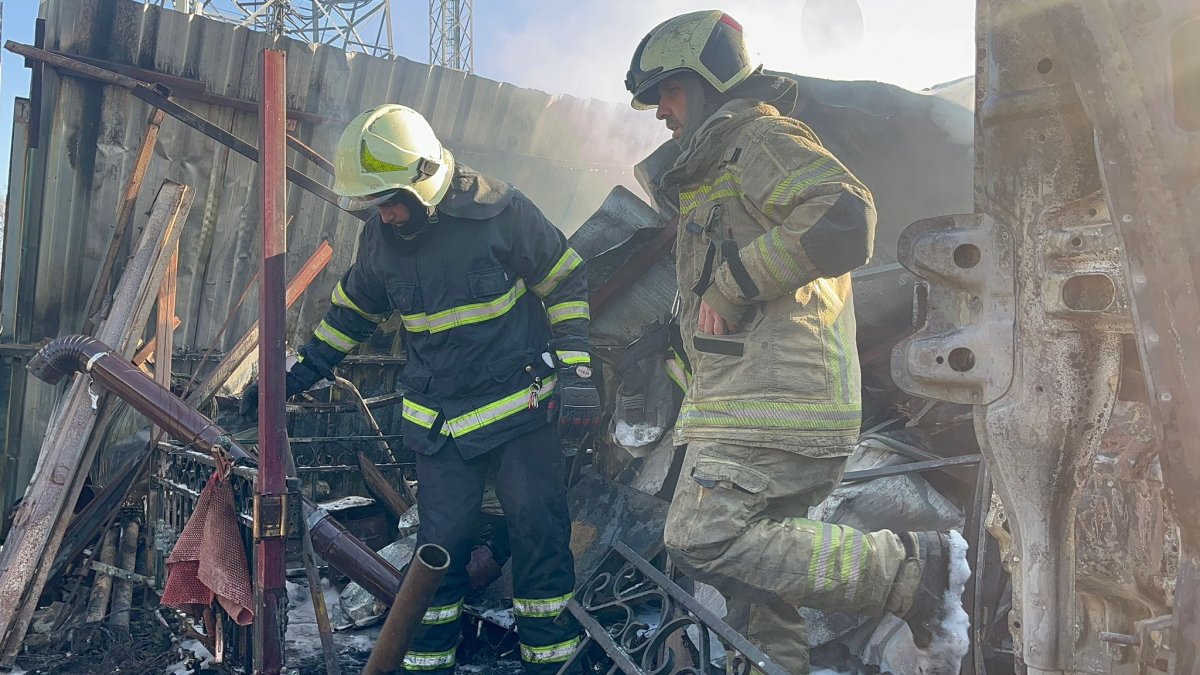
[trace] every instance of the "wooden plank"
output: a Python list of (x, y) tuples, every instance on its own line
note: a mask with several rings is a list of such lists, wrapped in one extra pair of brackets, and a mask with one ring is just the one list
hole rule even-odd
[(406, 513), (412, 505), (398, 493), (384, 474), (364, 452), (358, 451), (358, 458), (359, 466), (362, 473), (366, 486), (373, 496), (380, 500), (390, 513), (398, 519)]
[(105, 313), (103, 305), (108, 293), (119, 252), (129, 226), (133, 218), (135, 204), (150, 162), (164, 116), (164, 111), (156, 109), (151, 116), (135, 157), (134, 166), (128, 178), (118, 209), (115, 227), (104, 258), (90, 293), (84, 316), (91, 326), (97, 325)]
[[(112, 415), (106, 392), (99, 391), (94, 404), (87, 376), (75, 377), (55, 417), (50, 422), (26, 497), (14, 516), (14, 524), (0, 553), (0, 634), (5, 642), (0, 666), (12, 667), (47, 578), (98, 445), (90, 441), (98, 421)], [(174, 249), (192, 203), (194, 191), (187, 186), (166, 180), (156, 197), (140, 242), (117, 287), (109, 315), (97, 332), (97, 337), (128, 358), (132, 357), (137, 340), (145, 329), (154, 299), (168, 263), (167, 252)]]
[[(135, 365), (141, 366), (146, 363), (155, 363), (157, 357), (153, 358), (157, 349), (157, 337), (152, 337), (148, 342), (139, 349), (133, 356), (132, 361)], [(177, 329), (182, 323), (180, 318), (176, 316), (172, 322), (172, 330)], [(143, 369), (145, 372), (149, 373), (148, 369)]]
[[(175, 316), (178, 268), (179, 260), (179, 248), (176, 244), (159, 289), (157, 300), (155, 337), (152, 341), (154, 345), (155, 381), (170, 391), (173, 354), (173, 334), (175, 327), (179, 325), (179, 319)], [(153, 435), (157, 436), (158, 428), (154, 426)]]

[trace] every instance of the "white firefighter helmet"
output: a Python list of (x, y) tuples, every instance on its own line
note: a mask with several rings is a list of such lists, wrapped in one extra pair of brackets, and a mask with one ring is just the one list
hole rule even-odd
[(386, 104), (368, 110), (356, 117), (345, 129), (337, 145), (333, 191), (343, 198), (342, 205), (349, 210), (359, 210), (377, 206), (394, 198), (398, 190), (409, 192), (426, 207), (432, 209), (442, 200), (448, 190), (454, 171), (454, 158), (450, 151), (444, 148), (426, 119), (413, 109), (397, 104)]

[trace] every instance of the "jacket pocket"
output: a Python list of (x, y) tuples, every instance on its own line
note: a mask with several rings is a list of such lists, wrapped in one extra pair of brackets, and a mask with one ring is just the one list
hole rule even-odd
[(692, 472), (692, 477), (695, 482), (703, 487), (711, 489), (719, 488), (734, 489), (750, 494), (762, 493), (768, 487), (770, 479), (767, 475), (757, 470), (742, 465), (730, 460), (703, 456), (698, 458)]
[(410, 362), (405, 364), (400, 376), (399, 380), (406, 390), (424, 395), (429, 395), (432, 381), (432, 376), (429, 371)]
[(411, 314), (417, 311), (418, 305), (416, 288), (416, 284), (396, 281), (388, 282), (386, 289), (388, 297), (393, 307), (402, 314)]
[[(494, 360), (488, 364), (488, 371), (495, 382), (502, 383), (512, 380), (518, 373), (525, 372), (530, 360), (525, 353), (516, 353), (507, 355)], [(532, 382), (534, 377), (532, 371), (527, 381)]]
[(497, 296), (507, 291), (513, 286), (509, 274), (501, 267), (498, 266), (469, 272), (467, 278), (470, 291), (473, 297), (485, 299)]

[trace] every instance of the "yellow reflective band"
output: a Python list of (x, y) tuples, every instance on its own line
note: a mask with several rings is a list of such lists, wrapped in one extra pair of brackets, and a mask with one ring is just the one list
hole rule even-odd
[(866, 536), (855, 530), (850, 530), (849, 532), (854, 544), (844, 544), (842, 563), (843, 577), (846, 582), (846, 596), (848, 601), (853, 602), (857, 600), (859, 583), (862, 573), (862, 555)]
[(534, 285), (532, 291), (539, 297), (544, 298), (554, 291), (560, 282), (566, 278), (578, 267), (584, 262), (574, 249), (568, 248), (554, 266), (543, 279)]
[(431, 409), (413, 402), (409, 398), (404, 398), (402, 408), (402, 417), (427, 429), (432, 428), (433, 424), (437, 417), (437, 412)]
[[(517, 392), (491, 403), (446, 421), (440, 430), (440, 434), (459, 437), (493, 423), (511, 416), (529, 408), (531, 388), (523, 388)], [(402, 417), (407, 420), (427, 429), (432, 429), (438, 412), (405, 398), (402, 407)], [(542, 401), (551, 396), (556, 385), (556, 375), (546, 378), (538, 390), (538, 400)]]
[(378, 314), (372, 314), (365, 311), (354, 302), (345, 291), (342, 283), (340, 281), (336, 286), (332, 294), (331, 299), (333, 305), (351, 310), (368, 320), (377, 324), (385, 320), (385, 316)]
[[(490, 404), (451, 419), (446, 424), (452, 436), (459, 437), (527, 409), (529, 405), (531, 389), (526, 388)], [(556, 376), (552, 375), (545, 380), (538, 391), (538, 401), (544, 400), (552, 394), (556, 384)]]
[(407, 652), (403, 660), (404, 667), (409, 670), (430, 671), (453, 667), (455, 663), (455, 649), (442, 652), (417, 652), (411, 651)]
[(680, 423), (687, 425), (724, 428), (768, 428), (816, 431), (857, 431), (861, 423), (861, 405), (858, 401), (847, 403), (826, 402), (816, 403), (758, 401), (718, 401), (714, 402), (702, 402), (683, 405), (680, 412)]
[(681, 217), (681, 221), (686, 219), (694, 209), (703, 202), (740, 196), (742, 193), (741, 180), (740, 176), (729, 169), (725, 169), (716, 175), (712, 184), (704, 185), (692, 190), (681, 191), (679, 197)]
[(410, 332), (424, 332), (437, 333), (457, 327), (484, 322), (507, 313), (526, 292), (526, 288), (523, 279), (518, 279), (514, 286), (504, 294), (490, 301), (459, 306), (428, 315), (423, 313), (409, 315), (400, 314), (406, 330)]
[(834, 588), (838, 581), (834, 572), (831, 568), (831, 564), (842, 547), (844, 533), (841, 527), (828, 523), (822, 523), (823, 530), (820, 547), (814, 546), (812, 558), (809, 569), (815, 590), (830, 590)]
[(564, 365), (590, 365), (590, 353), (581, 351), (556, 351), (556, 355), (560, 363)]
[(585, 301), (574, 301), (556, 304), (547, 308), (547, 314), (552, 325), (565, 321), (575, 319), (581, 319), (590, 320), (589, 304)]
[(323, 320), (314, 332), (314, 336), (340, 352), (347, 353), (351, 353), (360, 343), (335, 328), (326, 321)]
[(440, 625), (449, 623), (456, 620), (460, 617), (464, 602), (460, 601), (454, 604), (443, 606), (431, 607), (426, 611), (422, 619), (421, 623), (427, 625)]
[(806, 272), (802, 269), (788, 250), (782, 239), (782, 227), (776, 227), (769, 233), (754, 240), (755, 251), (772, 277), (782, 289), (790, 292), (807, 282), (815, 275), (815, 271)]
[(574, 594), (571, 592), (554, 598), (536, 599), (513, 598), (513, 607), (515, 616), (530, 618), (551, 618), (556, 617), (564, 610)]
[(543, 647), (536, 647), (521, 643), (521, 652), (523, 660), (530, 663), (555, 663), (566, 662), (571, 658), (581, 642), (579, 637), (556, 644)]
[(768, 197), (764, 205), (764, 211), (767, 216), (775, 218), (785, 214), (781, 211), (790, 205), (800, 196), (803, 191), (842, 174), (844, 170), (838, 162), (828, 157), (821, 156), (811, 163), (792, 172), (778, 184)]
[(682, 391), (686, 392), (691, 380), (691, 373), (687, 371), (681, 358), (676, 355), (671, 358), (666, 359), (665, 364), (666, 370), (669, 376), (672, 380)]

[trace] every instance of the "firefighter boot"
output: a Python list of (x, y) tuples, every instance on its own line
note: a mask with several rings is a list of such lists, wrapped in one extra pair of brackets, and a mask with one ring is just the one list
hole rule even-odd
[(949, 587), (951, 555), (950, 538), (946, 532), (910, 532), (901, 535), (909, 560), (916, 560), (920, 568), (920, 576), (909, 609), (902, 617), (910, 628), (916, 645), (923, 650), (929, 646), (935, 628), (943, 621), (945, 610), (945, 595)]

